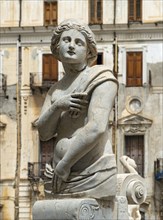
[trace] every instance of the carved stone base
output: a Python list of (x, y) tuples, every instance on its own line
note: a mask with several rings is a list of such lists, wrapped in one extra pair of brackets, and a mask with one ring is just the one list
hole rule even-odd
[[(119, 219), (118, 216), (117, 207), (119, 206), (119, 202), (117, 201), (114, 203), (110, 201), (104, 201), (86, 198), (83, 199), (64, 199), (46, 200), (38, 201), (34, 204), (33, 209), (33, 220), (100, 220), (98, 219), (102, 220), (123, 219), (120, 217)], [(128, 209), (124, 205), (126, 205), (126, 200), (123, 204), (123, 207), (123, 211)], [(129, 219), (125, 218), (125, 220)]]

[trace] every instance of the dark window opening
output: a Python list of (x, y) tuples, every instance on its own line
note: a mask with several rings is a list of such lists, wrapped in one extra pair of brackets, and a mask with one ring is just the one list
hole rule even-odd
[(142, 135), (135, 135), (133, 136), (125, 136), (125, 154), (134, 160), (135, 160), (137, 166), (137, 170), (140, 176), (144, 177), (144, 136)]
[(97, 56), (97, 58), (92, 65), (92, 66), (95, 65), (99, 65), (103, 64), (103, 53), (98, 53)]

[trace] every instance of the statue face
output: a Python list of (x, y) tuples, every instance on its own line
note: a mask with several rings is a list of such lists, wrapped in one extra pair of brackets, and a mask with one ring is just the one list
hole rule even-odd
[(87, 57), (87, 43), (85, 38), (83, 34), (82, 34), (78, 31), (74, 29), (69, 29), (71, 30), (65, 31), (63, 32), (60, 39), (59, 48), (59, 53), (61, 61), (67, 63), (75, 63), (75, 64), (79, 63), (83, 63), (86, 61)]

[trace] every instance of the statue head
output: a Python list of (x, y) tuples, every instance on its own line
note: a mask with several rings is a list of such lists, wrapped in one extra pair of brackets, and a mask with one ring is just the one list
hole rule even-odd
[(82, 34), (83, 34), (87, 42), (88, 49), (88, 53), (87, 58), (88, 65), (90, 65), (96, 60), (97, 56), (97, 51), (95, 38), (93, 33), (89, 27), (85, 24), (84, 24), (77, 20), (73, 19), (69, 19), (64, 21), (54, 29), (53, 35), (51, 41), (51, 49), (52, 53), (56, 59), (60, 60), (59, 51), (60, 43), (60, 39), (63, 32), (72, 29), (74, 29), (78, 31)]

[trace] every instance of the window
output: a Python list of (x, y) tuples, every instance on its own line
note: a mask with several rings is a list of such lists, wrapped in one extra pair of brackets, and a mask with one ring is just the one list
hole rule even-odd
[(127, 71), (126, 80), (126, 84), (128, 87), (135, 86), (142, 86), (142, 59), (143, 57), (142, 52), (127, 52)]
[(128, 21), (141, 21), (142, 19), (142, 0), (128, 0)]
[(44, 22), (45, 26), (54, 25), (58, 24), (57, 23), (57, 2), (55, 1), (51, 2), (45, 1), (44, 4)]
[(125, 154), (131, 158), (134, 159), (137, 165), (137, 170), (140, 176), (141, 175), (143, 178), (144, 174), (144, 135), (136, 135), (132, 136), (125, 136)]
[(97, 58), (92, 65), (92, 66), (95, 65), (99, 65), (103, 64), (103, 53), (98, 53), (97, 56)]
[(54, 139), (53, 137), (52, 139), (51, 139), (47, 141), (40, 141), (40, 157), (41, 157), (40, 159), (43, 164), (51, 162), (51, 161), (53, 157), (54, 140)]
[(54, 57), (52, 54), (43, 54), (43, 81), (57, 81), (58, 79), (58, 62)]
[(102, 6), (102, 0), (89, 0), (89, 12), (90, 24), (102, 24), (102, 13), (103, 15)]
[(55, 139), (53, 138), (47, 141), (40, 141), (40, 168), (39, 166), (40, 177), (44, 177), (45, 165), (46, 163), (50, 163), (52, 166), (52, 162), (54, 151), (54, 143)]

